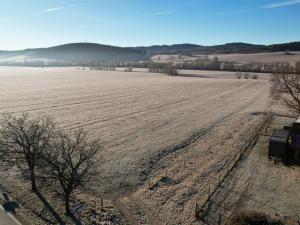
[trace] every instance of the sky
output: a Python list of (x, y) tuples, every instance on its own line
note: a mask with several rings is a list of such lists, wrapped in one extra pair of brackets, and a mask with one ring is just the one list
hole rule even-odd
[(211, 45), (235, 42), (244, 42), (256, 44), (269, 44), (300, 41), (300, 0), (0, 0), (0, 50), (12, 50), (41, 47), (48, 47), (67, 43), (82, 42), (89, 42), (120, 46), (143, 46), (168, 44), (191, 43), (205, 45)]

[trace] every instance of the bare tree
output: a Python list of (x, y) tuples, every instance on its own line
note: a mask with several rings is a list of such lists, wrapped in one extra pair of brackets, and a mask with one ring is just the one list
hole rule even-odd
[(127, 69), (126, 67), (124, 71), (127, 72), (132, 72), (133, 71), (133, 67), (128, 67)]
[(96, 154), (100, 151), (101, 147), (98, 140), (89, 141), (88, 138), (87, 133), (80, 129), (71, 134), (64, 132), (59, 132), (55, 141), (52, 146), (51, 151), (49, 151), (47, 156), (45, 159), (49, 166), (49, 172), (51, 178), (58, 182), (62, 190), (64, 195), (65, 205), (65, 210), (67, 215), (73, 217), (70, 208), (70, 197), (74, 190), (78, 188), (79, 186), (83, 186), (88, 183), (90, 179), (94, 177), (96, 170), (95, 171)]
[(48, 147), (49, 147), (51, 137), (52, 137), (55, 131), (55, 124), (51, 117), (43, 117), (31, 118), (28, 114), (24, 114), (19, 117), (14, 116), (11, 114), (3, 114), (0, 120), (0, 150), (2, 153), (1, 159), (18, 166), (23, 175), (29, 176), (31, 183), (31, 188), (33, 192), (37, 193), (39, 192), (37, 187), (36, 180), (36, 170), (41, 161), (40, 160)]
[(299, 74), (300, 72), (300, 61), (299, 61), (295, 63), (295, 72)]
[(254, 80), (258, 79), (258, 75), (257, 74), (253, 74), (251, 77), (251, 79), (255, 79)]
[(242, 73), (240, 72), (236, 72), (236, 77), (237, 79), (241, 79), (242, 77)]
[(273, 73), (271, 77), (271, 96), (274, 100), (279, 102), (286, 106), (291, 110), (296, 113), (300, 113), (300, 70), (294, 69), (287, 65), (278, 65), (276, 69), (276, 73)]
[(164, 63), (156, 63), (152, 62), (148, 64), (148, 71), (151, 73), (163, 73), (167, 70), (165, 69), (168, 64)]
[(54, 217), (59, 224), (64, 224), (58, 213), (53, 209), (46, 199), (40, 192), (37, 186), (37, 178), (36, 171), (44, 166), (42, 160), (43, 156), (50, 146), (51, 140), (55, 135), (56, 129), (56, 125), (51, 117), (47, 116), (33, 118), (27, 114), (23, 114), (18, 117), (8, 113), (5, 113), (0, 119), (0, 159), (18, 167), (21, 173), (30, 179), (31, 183), (31, 189), (39, 198), (43, 202), (45, 206)]
[(170, 64), (169, 64), (165, 65), (165, 67), (164, 72), (169, 75), (173, 76), (177, 76), (178, 75), (178, 71), (176, 65)]

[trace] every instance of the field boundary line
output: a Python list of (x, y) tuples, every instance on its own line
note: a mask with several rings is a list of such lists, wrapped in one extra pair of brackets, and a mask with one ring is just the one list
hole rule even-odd
[[(244, 144), (246, 145), (241, 146), (241, 149), (237, 155), (233, 156), (232, 160), (230, 161), (229, 162), (228, 166), (223, 169), (225, 169), (225, 173), (223, 177), (221, 179), (221, 174), (215, 183), (215, 187), (211, 190), (211, 185), (209, 185), (207, 189), (206, 187), (207, 192), (206, 192), (208, 195), (206, 199), (203, 204), (198, 205), (196, 202), (195, 215), (196, 219), (204, 220), (205, 223), (205, 217), (208, 216), (209, 208), (209, 206), (207, 210), (205, 209), (207, 205), (210, 206), (211, 199), (215, 194), (221, 185), (230, 174), (239, 162), (243, 159), (247, 152), (247, 151), (251, 152), (251, 151), (255, 145), (259, 136), (259, 134), (260, 130), (268, 124), (271, 120), (273, 116), (273, 115), (270, 110), (269, 112), (265, 112), (265, 114), (264, 118), (260, 124), (259, 124), (251, 135), (250, 140)], [(214, 183), (213, 181), (212, 184)]]

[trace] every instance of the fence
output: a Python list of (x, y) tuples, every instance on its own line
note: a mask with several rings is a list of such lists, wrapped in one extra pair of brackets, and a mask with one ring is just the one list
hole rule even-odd
[[(228, 157), (226, 155), (224, 164), (223, 164), (217, 177), (211, 182), (200, 188), (196, 189), (188, 186), (183, 186), (189, 189), (201, 197), (201, 202), (195, 203), (195, 209), (193, 212), (193, 217), (206, 223), (207, 223), (206, 219), (210, 216), (209, 213), (211, 211), (212, 203), (211, 199), (227, 177), (241, 160), (244, 157), (252, 151), (250, 151), (255, 144), (259, 135), (259, 133), (264, 127), (267, 128), (270, 123), (273, 115), (270, 110), (269, 112), (265, 111), (263, 114), (263, 118), (255, 125), (255, 127), (248, 130), (248, 137), (246, 142), (239, 145), (232, 149), (233, 154)], [(165, 171), (160, 180), (154, 180), (154, 178), (150, 178), (148, 181), (147, 188), (149, 190), (154, 190), (158, 184), (160, 182), (164, 179), (172, 176), (171, 172)], [(214, 218), (215, 224), (221, 224), (228, 217), (225, 215), (217, 214)], [(186, 168), (186, 166), (189, 162), (188, 158), (183, 158), (183, 167)], [(180, 204), (177, 199), (167, 198), (176, 203)], [(198, 171), (197, 169), (189, 168), (189, 170), (193, 170)], [(232, 128), (236, 131), (236, 127)], [(213, 153), (216, 154), (223, 154), (221, 153)], [(244, 124), (242, 120), (241, 125)], [(225, 142), (222, 140), (222, 144)], [(208, 182), (205, 179), (204, 182)], [(145, 190), (145, 194), (148, 192)], [(211, 149), (211, 147), (208, 148)]]
[[(200, 204), (196, 203), (195, 208), (194, 216), (204, 222), (208, 223), (209, 213), (212, 212), (212, 198), (218, 189), (224, 181), (238, 164), (241, 160), (244, 157), (252, 151), (250, 151), (255, 144), (259, 135), (259, 131), (265, 127), (266, 130), (272, 119), (273, 114), (270, 112), (266, 112), (263, 120), (252, 133), (249, 133), (250, 138), (249, 139), (250, 141), (245, 143), (240, 149), (236, 155), (229, 161), (225, 164), (224, 173), (221, 172), (218, 177), (213, 184), (208, 185), (204, 193), (202, 194), (207, 196), (204, 201), (204, 202)], [(228, 218), (228, 216), (216, 213), (214, 217), (210, 216), (211, 220), (213, 220), (215, 224), (222, 224), (222, 222)], [(227, 210), (230, 211), (232, 210)]]

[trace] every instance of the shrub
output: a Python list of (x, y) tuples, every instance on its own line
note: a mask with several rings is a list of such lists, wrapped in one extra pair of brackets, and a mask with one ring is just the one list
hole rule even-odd
[(236, 77), (237, 79), (241, 79), (242, 77), (242, 73), (240, 72), (236, 72)]
[(153, 62), (149, 64), (148, 67), (148, 71), (151, 73), (161, 73), (165, 71), (164, 66), (164, 64), (160, 63), (153, 63)]
[(169, 75), (175, 76), (178, 75), (178, 71), (176, 67), (177, 66), (171, 65), (167, 65), (165, 69), (165, 73)]
[(244, 73), (244, 79), (249, 79), (250, 75), (249, 73)]
[(282, 221), (274, 219), (270, 217), (263, 213), (255, 212), (250, 212), (242, 212), (235, 215), (233, 217), (229, 219), (228, 225), (284, 225), (284, 223)]
[(127, 69), (126, 67), (124, 71), (127, 72), (132, 72), (133, 70), (133, 68), (132, 67), (128, 67)]
[(259, 75), (255, 74), (254, 75), (253, 74), (251, 78), (256, 80), (257, 78), (258, 80), (258, 76)]

